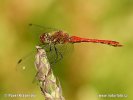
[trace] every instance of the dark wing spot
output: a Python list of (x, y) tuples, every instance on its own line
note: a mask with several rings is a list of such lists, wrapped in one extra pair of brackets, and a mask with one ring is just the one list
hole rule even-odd
[(16, 63), (19, 64), (22, 62), (22, 59), (21, 59)]

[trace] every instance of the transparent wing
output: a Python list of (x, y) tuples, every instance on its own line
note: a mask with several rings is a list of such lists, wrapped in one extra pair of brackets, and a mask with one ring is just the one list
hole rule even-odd
[(59, 31), (59, 29), (55, 28), (47, 27), (35, 24), (29, 24), (29, 27), (31, 31), (37, 33), (41, 34), (42, 33), (46, 33), (55, 31)]
[(59, 29), (47, 27), (39, 25), (34, 24), (30, 24), (27, 26), (28, 30), (27, 28), (27, 33), (31, 35), (29, 36), (32, 37), (33, 41), (33, 43), (38, 44), (40, 44), (40, 38), (39, 38), (41, 34), (54, 32), (55, 31), (59, 31)]
[(54, 43), (52, 46), (51, 44), (51, 51), (49, 46), (49, 50), (48, 48), (46, 49), (45, 47), (45, 51), (46, 50), (48, 51), (46, 52), (50, 63), (51, 65), (55, 65), (54, 64), (59, 62), (63, 60), (61, 59), (63, 59), (67, 56), (68, 56), (72, 53), (74, 46), (74, 45), (70, 43), (67, 43), (63, 44), (56, 44), (54, 47)]
[[(45, 50), (47, 54), (48, 59), (51, 65), (51, 66), (55, 66), (56, 63), (58, 63), (67, 56), (68, 56), (72, 53), (74, 46), (74, 45), (70, 43), (65, 43), (67, 44), (58, 44), (54, 46), (54, 44), (50, 46), (49, 44), (44, 45), (42, 46)], [(23, 57), (19, 59), (16, 66), (16, 70), (22, 72), (29, 72), (35, 70), (35, 64), (34, 66), (35, 56), (37, 51), (35, 50), (32, 51), (32, 52)], [(57, 53), (55, 49), (55, 47), (57, 49)], [(51, 46), (51, 51), (50, 49)]]
[(16, 68), (17, 71), (22, 71), (20, 72), (24, 71), (27, 71), (35, 69), (34, 68), (35, 52), (37, 52), (35, 50), (31, 52), (25, 56), (19, 59), (17, 63)]
[(74, 45), (71, 43), (67, 43), (63, 44), (60, 44), (56, 45), (58, 51), (61, 52), (61, 53), (64, 57), (69, 56), (72, 52), (74, 48)]

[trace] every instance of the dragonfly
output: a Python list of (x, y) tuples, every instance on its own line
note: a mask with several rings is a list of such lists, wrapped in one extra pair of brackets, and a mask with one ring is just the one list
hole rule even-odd
[[(63, 53), (65, 50), (69, 48), (69, 46), (74, 44), (81, 43), (96, 43), (108, 45), (115, 47), (119, 47), (124, 46), (118, 42), (113, 40), (95, 39), (88, 38), (84, 38), (77, 36), (70, 36), (68, 33), (61, 30), (60, 30), (53, 28), (52, 31), (47, 32), (43, 32), (40, 36), (39, 41), (40, 39), (40, 43), (39, 46), (43, 47), (46, 51), (48, 55), (48, 59), (52, 62), (49, 63), (51, 64), (55, 63), (61, 60), (62, 58), (63, 60), (63, 55), (64, 57)], [(45, 28), (39, 25), (31, 24), (29, 25), (31, 26), (33, 25), (38, 27)], [(18, 62), (19, 65), (23, 60), (24, 59), (20, 59)], [(65, 45), (65, 49), (63, 48)], [(50, 27), (49, 29), (51, 29)], [(51, 59), (52, 57), (52, 61)]]

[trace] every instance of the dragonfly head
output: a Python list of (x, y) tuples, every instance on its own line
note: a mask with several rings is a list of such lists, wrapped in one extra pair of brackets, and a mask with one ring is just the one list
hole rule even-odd
[(46, 33), (44, 33), (40, 35), (40, 42), (43, 43), (49, 43), (49, 35)]

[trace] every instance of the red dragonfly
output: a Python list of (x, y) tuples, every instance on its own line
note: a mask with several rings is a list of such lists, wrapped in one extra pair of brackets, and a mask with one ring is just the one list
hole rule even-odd
[[(122, 46), (119, 42), (110, 40), (105, 40), (95, 39), (83, 38), (76, 36), (69, 36), (69, 34), (60, 30), (52, 29), (55, 31), (47, 32), (46, 32), (40, 35), (40, 42), (41, 42), (40, 46), (44, 47), (44, 48), (48, 53), (51, 57), (53, 50), (54, 51), (56, 56), (53, 57), (52, 55), (52, 58), (54, 58), (54, 63), (63, 58), (62, 52), (58, 49), (58, 45), (61, 45), (72, 44), (84, 42), (89, 43), (99, 43), (108, 45), (116, 47), (120, 47)], [(37, 25), (31, 24), (29, 25), (33, 25), (39, 27), (44, 28), (44, 27)], [(21, 58), (18, 62), (18, 64), (21, 63), (22, 59)]]
[(105, 44), (116, 47), (120, 47), (122, 46), (119, 42), (110, 40), (105, 40), (95, 39), (83, 38), (76, 36), (69, 36), (69, 34), (64, 32), (60, 30), (59, 31), (55, 31), (50, 33), (43, 33), (40, 37), (41, 46), (42, 45), (44, 45), (48, 44), (50, 49), (48, 50), (51, 51), (52, 49), (52, 45), (53, 45), (55, 52), (57, 56), (56, 56), (57, 58), (56, 59), (58, 58), (58, 54), (60, 54), (61, 58), (63, 57), (60, 51), (58, 51), (58, 47), (57, 49), (56, 45), (61, 44), (65, 44), (72, 43), (70, 44), (85, 42), (90, 43), (88, 42), (94, 43), (98, 43)]
[(110, 40), (105, 40), (95, 39), (83, 38), (76, 36), (70, 36), (66, 33), (65, 33), (62, 31), (56, 31), (58, 32), (50, 33), (43, 33), (40, 37), (40, 42), (43, 44), (50, 44), (48, 45), (53, 44), (55, 45), (58, 44), (73, 43), (89, 42), (94, 43), (98, 43), (110, 45), (116, 47), (121, 47), (122, 46), (119, 42)]

